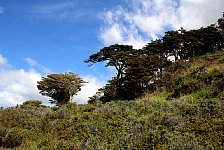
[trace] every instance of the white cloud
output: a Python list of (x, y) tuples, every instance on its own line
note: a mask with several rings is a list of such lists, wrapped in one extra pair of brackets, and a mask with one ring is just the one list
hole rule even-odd
[(9, 66), (11, 65), (7, 63), (7, 59), (2, 56), (0, 57), (1, 63), (5, 65), (0, 65), (0, 106), (3, 107), (15, 106), (16, 104), (20, 104), (25, 101), (31, 99), (37, 99), (42, 100), (45, 104), (49, 104), (47, 98), (40, 95), (37, 88), (37, 81), (41, 79), (41, 74), (36, 72), (35, 70), (29, 70), (27, 71), (23, 69), (15, 69), (11, 67), (6, 67), (4, 66)]
[(0, 56), (0, 66), (7, 66), (8, 64), (7, 59), (1, 55)]
[[(16, 69), (10, 66), (7, 59), (1, 55), (0, 56), (0, 107), (9, 107), (14, 106), (18, 104), (22, 104), (24, 101), (32, 99), (39, 100), (43, 101), (44, 104), (49, 105), (50, 105), (49, 101), (50, 97), (42, 96), (39, 92), (37, 88), (37, 81), (41, 81), (42, 74), (38, 72), (37, 71), (37, 70), (32, 68), (28, 70), (20, 69)], [(105, 85), (106, 84), (95, 77), (91, 75), (87, 75), (82, 77), (85, 81), (89, 82), (90, 83), (86, 83), (81, 89), (83, 89), (75, 96), (73, 101), (79, 103), (87, 103), (89, 97), (93, 96), (97, 91), (97, 90)], [(38, 67), (40, 67), (40, 69), (45, 68), (36, 61), (30, 58), (26, 58), (27, 63), (33, 67), (33, 66)]]
[(122, 30), (119, 25), (119, 24), (114, 23), (110, 28), (105, 30), (104, 35), (103, 33), (101, 37), (100, 37), (103, 41), (103, 42), (107, 44), (111, 43), (120, 42), (122, 41)]
[(63, 12), (68, 9), (72, 8), (76, 5), (72, 2), (64, 2), (62, 3), (57, 3), (45, 5), (39, 6), (34, 7), (32, 11), (34, 13), (47, 15), (47, 14), (49, 15), (54, 14), (59, 12)]
[(221, 17), (223, 9), (224, 4), (224, 0), (168, 0), (131, 0), (126, 2), (128, 3), (124, 6), (117, 6), (115, 9), (109, 10), (101, 14), (100, 17), (104, 22), (100, 32), (99, 37), (103, 44), (107, 46), (111, 44), (130, 44), (137, 48), (141, 48), (151, 40), (157, 39), (163, 35), (165, 31), (172, 29), (176, 30), (183, 26), (186, 29), (193, 29), (198, 28), (202, 26), (206, 26), (217, 21), (217, 19)]
[(63, 20), (73, 20), (83, 14), (81, 13), (83, 12), (78, 12), (77, 9), (77, 4), (74, 2), (67, 1), (59, 3), (45, 4), (33, 6), (31, 7), (30, 12), (31, 17), (35, 19), (46, 19)]
[(7, 107), (14, 106), (18, 104), (21, 104), (23, 100), (22, 101), (23, 97), (18, 94), (16, 94), (9, 92), (5, 91), (1, 91), (0, 94), (0, 100), (1, 98), (0, 102), (0, 106), (3, 107)]
[(82, 87), (80, 92), (78, 92), (78, 95), (74, 97), (73, 101), (74, 101), (80, 104), (81, 103), (88, 103), (86, 102), (90, 99), (88, 98), (91, 97), (97, 93), (95, 92), (99, 91), (97, 90), (103, 87), (106, 83), (91, 75), (87, 75), (83, 77), (84, 80), (88, 82), (89, 83), (84, 83), (86, 84)]
[(7, 107), (11, 106), (15, 106), (16, 104), (20, 104), (27, 100), (32, 99), (38, 99), (42, 101), (46, 104), (49, 104), (47, 98), (40, 95), (36, 86), (37, 82), (37, 81), (41, 79), (41, 75), (34, 71), (30, 70), (31, 71), (26, 71), (22, 69), (19, 70), (13, 69), (9, 70), (5, 70), (0, 72), (0, 81), (1, 79), (0, 88), (0, 106)]
[(179, 9), (177, 10), (180, 12), (178, 12), (181, 17), (180, 20), (180, 25), (188, 29), (200, 28), (200, 27), (209, 25), (210, 24), (214, 23), (218, 20), (217, 19), (222, 17), (224, 2), (223, 0), (181, 0)]
[(40, 64), (35, 60), (31, 58), (27, 57), (29, 58), (25, 58), (25, 60), (31, 67), (35, 67), (36, 68), (41, 70), (39, 71), (41, 71), (45, 74), (51, 73), (50, 69), (47, 68)]

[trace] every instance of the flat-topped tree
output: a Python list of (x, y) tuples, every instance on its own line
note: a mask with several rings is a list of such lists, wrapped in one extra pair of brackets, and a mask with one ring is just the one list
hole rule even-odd
[(126, 62), (129, 58), (128, 56), (134, 53), (137, 50), (134, 50), (132, 46), (128, 45), (120, 45), (116, 44), (114, 45), (110, 45), (112, 46), (102, 48), (99, 52), (96, 53), (89, 56), (89, 59), (85, 60), (85, 63), (92, 63), (91, 65), (98, 62), (102, 62), (106, 61), (107, 62), (106, 67), (109, 66), (114, 66), (117, 71), (117, 78), (123, 78), (125, 73), (124, 71)]
[(105, 103), (109, 98), (110, 99), (123, 99), (123, 94), (122, 94), (124, 90), (122, 87), (123, 83), (124, 85), (124, 80), (126, 71), (125, 71), (127, 63), (134, 55), (137, 56), (141, 51), (133, 49), (134, 48), (130, 45), (120, 45), (116, 44), (108, 47), (103, 47), (105, 48), (100, 49), (100, 51), (88, 57), (90, 58), (84, 61), (87, 63), (91, 63), (89, 64), (91, 65), (98, 62), (106, 62), (106, 67), (110, 66), (114, 67), (117, 71), (117, 75), (111, 80), (109, 82), (106, 86), (102, 89), (104, 94), (103, 98), (106, 98), (107, 100), (103, 100)]
[(42, 95), (48, 96), (52, 98), (53, 99), (49, 101), (53, 104), (60, 105), (67, 103), (72, 100), (73, 96), (79, 91), (81, 90), (81, 86), (83, 86), (83, 83), (87, 83), (84, 80), (77, 75), (73, 73), (65, 73), (61, 74), (61, 73), (59, 74), (50, 74), (46, 76), (48, 77), (42, 77), (42, 80), (37, 82), (37, 87)]

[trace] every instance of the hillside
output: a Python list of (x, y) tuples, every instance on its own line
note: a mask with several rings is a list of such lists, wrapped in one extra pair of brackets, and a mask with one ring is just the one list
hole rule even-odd
[(51, 150), (56, 149), (103, 149), (101, 150), (110, 149), (180, 149), (224, 149), (224, 53), (222, 50), (212, 54), (208, 54), (198, 57), (186, 62), (180, 61), (173, 64), (158, 82), (159, 83), (156, 92), (144, 94), (141, 98), (131, 101), (115, 101), (104, 103), (80, 105), (74, 104), (67, 104), (60, 107), (49, 107), (42, 105), (40, 101), (28, 101), (21, 105), (12, 108), (0, 109), (0, 149), (12, 149), (25, 150), (30, 149), (34, 150), (45, 149)]

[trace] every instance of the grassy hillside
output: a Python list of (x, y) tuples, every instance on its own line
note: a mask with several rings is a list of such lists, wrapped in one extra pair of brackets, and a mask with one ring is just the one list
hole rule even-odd
[(42, 105), (40, 101), (28, 101), (19, 106), (5, 109), (0, 109), (0, 149), (19, 149), (25, 150), (30, 149), (34, 150), (45, 149), (51, 150), (56, 149), (94, 149), (159, 149), (203, 149), (224, 149), (224, 66), (224, 52), (218, 52), (214, 54), (210, 54), (197, 58), (188, 62), (178, 62), (172, 66), (159, 82), (160, 84), (157, 91), (153, 93), (148, 93), (134, 101), (115, 101), (104, 104), (86, 105), (69, 104), (58, 107), (47, 107)]

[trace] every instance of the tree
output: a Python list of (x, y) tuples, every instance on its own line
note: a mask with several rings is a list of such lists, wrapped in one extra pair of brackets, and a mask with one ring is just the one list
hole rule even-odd
[(124, 89), (124, 93), (123, 97), (125, 97), (125, 99), (134, 99), (140, 96), (146, 91), (151, 91), (155, 90), (155, 84), (156, 82), (160, 77), (161, 70), (166, 67), (166, 64), (168, 64), (168, 61), (164, 61), (156, 55), (143, 55), (135, 57), (134, 57), (127, 63), (126, 68), (126, 75), (124, 79), (124, 83), (122, 88)]
[(115, 68), (117, 71), (117, 75), (111, 80), (109, 82), (105, 87), (101, 89), (103, 91), (104, 95), (102, 98), (101, 96), (101, 100), (105, 102), (109, 101), (113, 99), (123, 99), (123, 92), (122, 85), (124, 80), (125, 74), (126, 65), (130, 58), (138, 52), (137, 50), (133, 49), (133, 47), (129, 45), (120, 45), (116, 44), (114, 45), (110, 45), (112, 46), (102, 48), (100, 51), (90, 56), (89, 59), (85, 60), (85, 63), (91, 63), (91, 65), (98, 62), (106, 62), (106, 67), (110, 66), (115, 67)]
[(163, 50), (163, 41), (159, 39), (158, 39), (154, 41), (152, 41), (145, 46), (144, 46), (142, 50), (145, 51), (143, 52), (149, 55), (155, 55), (161, 58), (164, 58), (164, 56), (166, 60), (167, 59), (164, 51)]
[(223, 17), (217, 20), (219, 21), (217, 21), (218, 25), (217, 28), (224, 40), (224, 11), (223, 13)]
[(105, 61), (107, 62), (106, 66), (114, 66), (117, 71), (117, 76), (108, 81), (108, 84), (99, 90), (99, 92), (104, 93), (103, 96), (98, 97), (97, 94), (90, 98), (89, 104), (99, 100), (105, 102), (118, 99), (121, 100), (130, 100), (135, 98), (141, 95), (145, 91), (143, 90), (148, 90), (151, 86), (153, 81), (155, 81), (155, 74), (164, 67), (164, 65), (167, 60), (162, 60), (163, 55), (161, 53), (160, 48), (159, 50), (160, 44), (159, 40), (157, 45), (155, 42), (156, 48), (158, 44), (158, 49), (154, 49), (150, 51), (145, 49), (141, 49), (137, 50), (132, 48), (132, 46), (126, 45), (112, 45), (108, 47), (105, 47), (95, 54), (91, 55), (88, 60), (84, 61), (87, 63), (91, 62), (92, 64)]
[(117, 99), (124, 100), (128, 100), (133, 99), (140, 96), (143, 92), (156, 89), (157, 85), (159, 85), (160, 80), (165, 72), (169, 69), (170, 65), (173, 63), (171, 58), (175, 58), (174, 61), (178, 61), (183, 60), (183, 62), (187, 61), (194, 57), (195, 57), (218, 50), (223, 50), (223, 38), (224, 18), (218, 20), (218, 24), (215, 26), (213, 24), (207, 27), (188, 31), (182, 28), (178, 30), (165, 32), (165, 35), (160, 39), (152, 41), (145, 46), (141, 49), (135, 50), (132, 46), (128, 45), (120, 45), (116, 44), (108, 47), (105, 47), (98, 52), (90, 56), (85, 62), (93, 64), (99, 62), (106, 62), (106, 66), (113, 66), (117, 71), (117, 76), (108, 81), (108, 84), (102, 88), (101, 88), (99, 92), (105, 94), (102, 96), (97, 94), (90, 99), (90, 103), (94, 103), (96, 101), (101, 101), (106, 102)]
[(50, 74), (46, 76), (48, 77), (42, 77), (42, 80), (37, 82), (37, 87), (42, 95), (51, 97), (53, 99), (49, 101), (53, 104), (60, 105), (70, 102), (75, 94), (79, 91), (81, 90), (81, 86), (83, 86), (83, 83), (87, 83), (83, 80), (78, 75), (71, 73), (65, 73), (63, 74)]
[(220, 50), (221, 48), (223, 51), (224, 47), (224, 11), (223, 13), (223, 17), (219, 19), (218, 19), (217, 23), (218, 23), (217, 29), (221, 36), (222, 36), (221, 46)]
[(136, 51), (136, 50), (133, 49), (132, 46), (128, 45), (120, 45), (116, 44), (108, 47), (105, 47), (98, 52), (94, 54), (93, 54), (88, 58), (90, 59), (85, 60), (85, 63), (92, 63), (91, 65), (98, 62), (102, 62), (107, 61), (106, 67), (111, 66), (115, 67), (115, 68), (117, 71), (117, 78), (122, 78), (124, 77), (124, 73), (125, 65), (128, 59), (129, 55), (130, 55)]
[[(162, 75), (163, 72), (165, 68), (169, 66), (171, 62), (169, 61), (168, 57), (173, 55), (174, 54), (169, 51), (171, 50), (167, 50), (167, 44), (166, 46), (162, 40), (154, 40), (156, 41), (151, 41), (151, 43), (149, 43), (145, 46), (143, 47), (142, 51), (143, 51), (142, 53), (146, 55), (143, 55), (149, 57), (149, 59), (145, 59), (146, 61), (150, 61), (152, 57), (153, 58), (157, 58), (155, 62), (150, 62), (154, 64), (159, 61), (160, 63), (156, 65), (153, 66), (157, 67), (156, 74), (158, 75)], [(144, 64), (144, 61), (143, 62)]]

